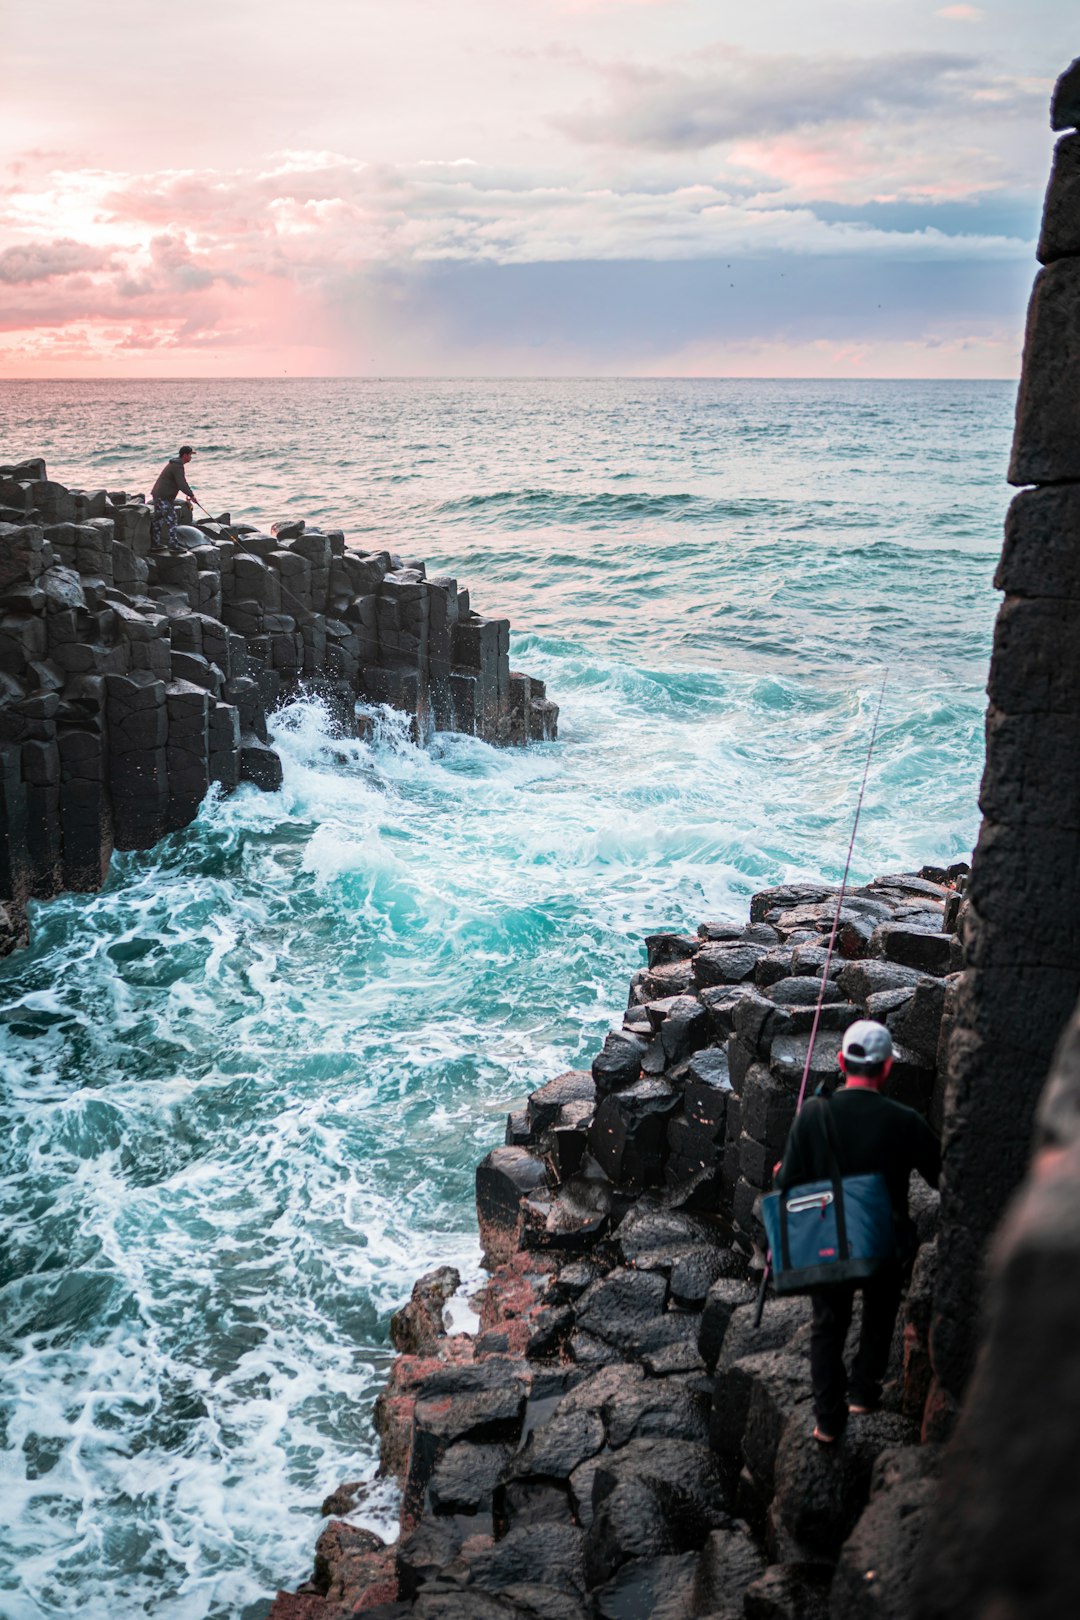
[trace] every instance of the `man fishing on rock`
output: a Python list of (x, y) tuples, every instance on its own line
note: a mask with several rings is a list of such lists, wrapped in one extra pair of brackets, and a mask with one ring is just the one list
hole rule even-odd
[[(938, 1185), (941, 1146), (935, 1133), (920, 1113), (880, 1094), (894, 1063), (890, 1030), (876, 1021), (861, 1019), (846, 1029), (838, 1062), (846, 1083), (829, 1098), (815, 1097), (795, 1116), (775, 1183), (782, 1193), (805, 1187), (810, 1198), (810, 1186), (837, 1185), (835, 1178), (882, 1176), (892, 1209), (892, 1226), (885, 1252), (870, 1273), (854, 1281), (824, 1281), (805, 1289), (812, 1301), (811, 1377), (816, 1425), (813, 1436), (824, 1445), (837, 1441), (850, 1415), (873, 1412), (880, 1402), (905, 1271), (916, 1246), (908, 1205), (908, 1183), (914, 1169), (932, 1186)], [(842, 1358), (857, 1288), (863, 1294), (859, 1345), (849, 1378)]]
[(187, 480), (185, 469), (195, 453), (190, 445), (183, 445), (176, 457), (169, 460), (159, 475), (152, 488), (151, 542), (154, 549), (162, 550), (162, 528), (167, 532), (169, 551), (179, 551), (184, 549), (178, 537), (175, 504), (177, 496), (181, 494), (194, 501), (195, 497)]

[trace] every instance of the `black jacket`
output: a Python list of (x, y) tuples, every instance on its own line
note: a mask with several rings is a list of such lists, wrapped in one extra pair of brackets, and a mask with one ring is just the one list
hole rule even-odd
[(911, 1171), (916, 1170), (932, 1187), (937, 1185), (940, 1172), (940, 1145), (935, 1133), (920, 1113), (866, 1088), (842, 1087), (827, 1101), (812, 1097), (792, 1125), (776, 1184), (781, 1189), (828, 1178), (830, 1173), (828, 1143), (821, 1109), (830, 1110), (839, 1144), (839, 1168), (842, 1176), (881, 1172), (886, 1180), (897, 1219), (903, 1223), (908, 1218), (908, 1184)]

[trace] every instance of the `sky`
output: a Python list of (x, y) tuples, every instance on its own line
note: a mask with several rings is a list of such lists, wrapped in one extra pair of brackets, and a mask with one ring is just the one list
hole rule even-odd
[(1052, 141), (1047, 110), (1052, 81), (1080, 51), (1076, 0), (941, 5), (925, 0), (286, 0), (185, 0), (178, 7), (137, 0), (37, 0), (33, 8), (0, 0), (5, 62), (0, 107), (0, 377), (375, 375), (606, 375), (1015, 377)]

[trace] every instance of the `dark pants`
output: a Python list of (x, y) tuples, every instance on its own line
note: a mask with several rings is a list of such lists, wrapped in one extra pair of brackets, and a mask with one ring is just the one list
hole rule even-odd
[[(861, 1283), (835, 1284), (812, 1291), (811, 1374), (815, 1414), (819, 1427), (828, 1434), (840, 1434), (846, 1424), (849, 1397), (854, 1404), (874, 1408), (880, 1400), (902, 1287), (901, 1267), (898, 1263), (889, 1265)], [(860, 1340), (849, 1379), (845, 1369), (843, 1354), (857, 1287), (862, 1293), (862, 1316)]]

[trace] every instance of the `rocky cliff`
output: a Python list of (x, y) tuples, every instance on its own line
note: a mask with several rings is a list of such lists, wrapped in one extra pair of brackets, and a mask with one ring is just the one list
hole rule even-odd
[(150, 509), (138, 494), (69, 489), (48, 477), (43, 461), (0, 466), (0, 954), (24, 940), (26, 901), (101, 886), (113, 849), (143, 849), (192, 820), (212, 783), (229, 792), (243, 780), (271, 790), (281, 784), (280, 762), (268, 744), (267, 716), (279, 702), (301, 691), (319, 695), (350, 734), (372, 704), (387, 703), (412, 715), (417, 737), (448, 728), (507, 745), (555, 737), (558, 711), (540, 682), (509, 668), (509, 622), (473, 612), (468, 593), (452, 578), (427, 579), (423, 562), (349, 548), (341, 531), (325, 533), (297, 519), (273, 524), (270, 534), (224, 519), (193, 524), (190, 506), (180, 508), (180, 552), (152, 551)]

